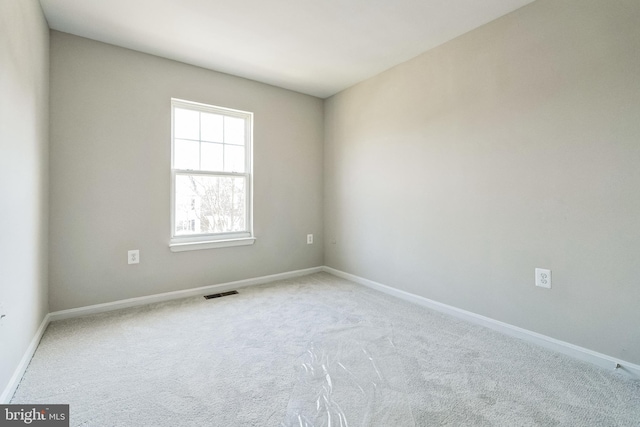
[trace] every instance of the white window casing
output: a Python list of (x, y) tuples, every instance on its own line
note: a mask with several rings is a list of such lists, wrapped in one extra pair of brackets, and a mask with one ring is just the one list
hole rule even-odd
[(235, 246), (254, 244), (253, 223), (253, 184), (252, 153), (253, 113), (176, 99), (171, 99), (171, 232), (170, 249), (174, 252)]

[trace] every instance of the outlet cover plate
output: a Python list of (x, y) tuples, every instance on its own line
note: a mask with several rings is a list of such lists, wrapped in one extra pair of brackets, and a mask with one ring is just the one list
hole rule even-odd
[(551, 289), (551, 270), (539, 268), (535, 268), (535, 286)]
[(137, 264), (140, 262), (139, 251), (140, 250), (129, 250), (128, 253), (128, 264)]

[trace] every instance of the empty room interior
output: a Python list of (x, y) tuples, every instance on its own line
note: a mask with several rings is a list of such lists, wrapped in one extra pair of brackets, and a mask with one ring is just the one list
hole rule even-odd
[(49, 405), (67, 405), (66, 425), (83, 426), (538, 426), (640, 426), (640, 2), (636, 0), (403, 0), (251, 1), (149, 0), (0, 0), (0, 387), (1, 421)]

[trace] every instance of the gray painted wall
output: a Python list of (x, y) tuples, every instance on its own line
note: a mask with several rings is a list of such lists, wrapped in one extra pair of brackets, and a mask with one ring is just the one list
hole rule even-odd
[[(51, 170), (50, 303), (52, 311), (171, 291), (180, 290), (323, 265), (322, 221), (323, 100), (290, 91), (58, 32), (51, 32)], [(258, 240), (251, 246), (171, 253), (168, 246), (170, 235), (170, 101), (172, 97), (254, 112), (254, 229)], [(141, 264), (127, 265), (127, 252), (139, 248)], [(306, 245), (306, 233), (315, 233), (315, 245)]]
[[(325, 106), (325, 262), (328, 266), (635, 363), (640, 363), (640, 126), (640, 4), (637, 0), (603, 1), (565, 0), (540, 0), (328, 99)], [(553, 269), (553, 290), (534, 287), (534, 267)]]
[(6, 318), (0, 321), (0, 393), (4, 390), (48, 310), (47, 269), (48, 211), (48, 142), (49, 32), (38, 2), (34, 0), (0, 0), (0, 239), (0, 307), (0, 314), (6, 314)]

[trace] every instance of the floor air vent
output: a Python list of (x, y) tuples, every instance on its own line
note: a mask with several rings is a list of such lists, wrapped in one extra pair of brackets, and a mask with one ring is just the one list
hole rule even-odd
[(210, 299), (222, 297), (230, 295), (238, 294), (238, 292), (234, 290), (235, 291), (230, 291), (221, 293), (206, 295), (203, 297), (206, 299)]

